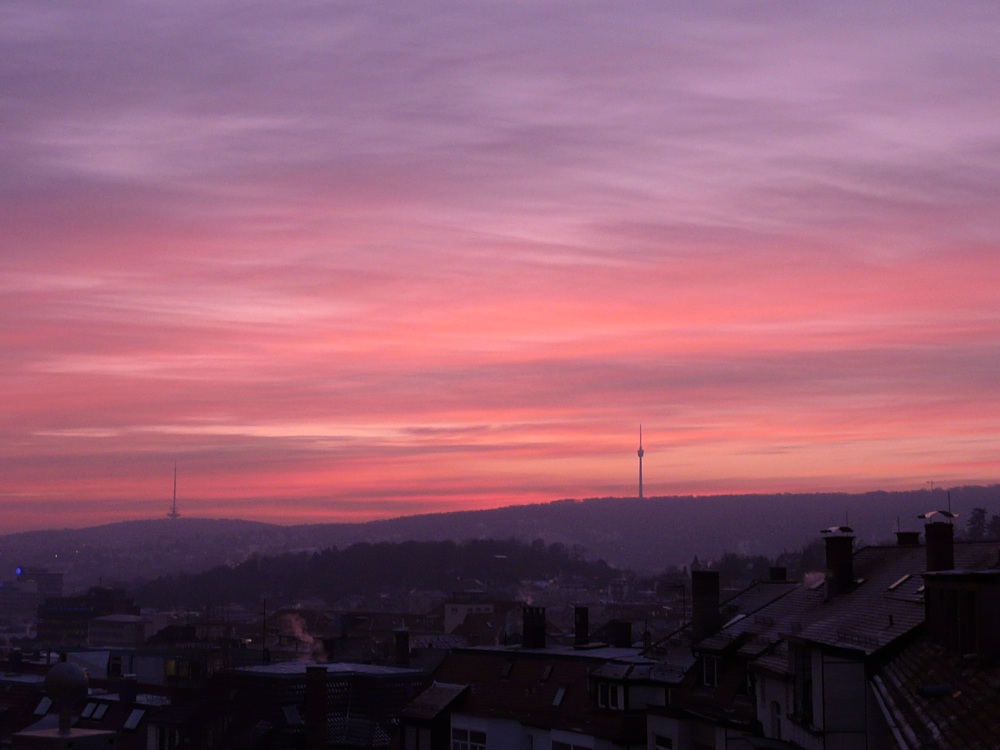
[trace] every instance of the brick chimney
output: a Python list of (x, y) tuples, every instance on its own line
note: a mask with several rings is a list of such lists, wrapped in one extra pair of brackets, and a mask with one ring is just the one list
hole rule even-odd
[(769, 568), (769, 582), (783, 582), (787, 581), (787, 568), (783, 566), (773, 566)]
[(576, 606), (574, 609), (574, 646), (579, 647), (588, 645), (590, 641), (589, 624), (589, 609), (585, 606)]
[(119, 700), (122, 708), (130, 708), (135, 704), (138, 694), (138, 682), (136, 674), (125, 674), (121, 676), (118, 687)]
[(721, 624), (720, 605), (720, 581), (718, 571), (710, 570), (691, 570), (692, 602), (692, 634), (695, 640), (699, 640), (717, 631)]
[(926, 552), (926, 569), (930, 572), (950, 570), (954, 569), (954, 528), (951, 523), (939, 522), (932, 522), (925, 525)]
[(610, 644), (611, 646), (623, 648), (630, 648), (632, 645), (632, 623), (627, 620), (616, 619), (609, 622), (607, 628)]
[(322, 666), (307, 666), (305, 673), (305, 693), (304, 714), (306, 750), (324, 750), (327, 746), (326, 736), (327, 720), (327, 668)]
[(400, 667), (409, 667), (410, 657), (410, 648), (409, 631), (405, 628), (400, 628), (394, 631), (394, 658), (395, 666)]
[(825, 537), (826, 553), (826, 588), (827, 596), (831, 597), (850, 592), (854, 586), (853, 555), (853, 547), (854, 537), (848, 534), (832, 534)]
[(546, 648), (546, 620), (544, 607), (537, 607), (525, 606), (523, 610), (522, 643), (523, 648)]

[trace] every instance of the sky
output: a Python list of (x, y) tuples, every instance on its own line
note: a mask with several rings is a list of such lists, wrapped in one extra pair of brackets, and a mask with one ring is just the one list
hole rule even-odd
[(164, 517), (171, 504), (175, 462), (181, 514), (292, 523), (347, 521), (585, 497), (636, 496), (640, 423), (646, 495), (913, 489), (1000, 481), (1000, 4), (993, 2), (345, 2), (4, 0), (0, 12), (0, 526), (8, 531)]

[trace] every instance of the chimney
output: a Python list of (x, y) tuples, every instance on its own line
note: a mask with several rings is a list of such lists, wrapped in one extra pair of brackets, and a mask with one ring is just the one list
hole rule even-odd
[(546, 628), (545, 607), (524, 606), (523, 611), (522, 644), (523, 648), (545, 648), (546, 642)]
[(692, 602), (692, 633), (695, 640), (699, 640), (715, 632), (721, 626), (720, 605), (720, 581), (718, 571), (708, 570), (691, 570)]
[(627, 620), (614, 619), (610, 621), (607, 627), (610, 644), (612, 646), (622, 648), (630, 648), (632, 645), (632, 623)]
[(304, 719), (307, 750), (324, 750), (327, 746), (326, 734), (327, 716), (327, 668), (323, 666), (307, 666), (305, 673), (305, 690)]
[(787, 581), (787, 568), (783, 566), (773, 566), (769, 568), (769, 582), (783, 582)]
[(137, 676), (134, 674), (126, 674), (121, 677), (118, 688), (119, 699), (120, 703), (123, 708), (131, 708), (135, 703), (137, 698), (138, 692)]
[(896, 534), (898, 546), (919, 546), (919, 531), (897, 531)]
[(932, 522), (925, 525), (926, 552), (926, 566), (928, 572), (942, 571), (954, 569), (954, 529), (952, 523)]
[(574, 646), (579, 647), (588, 645), (590, 641), (589, 626), (589, 609), (585, 606), (576, 606), (574, 609)]
[(401, 628), (394, 631), (395, 655), (395, 666), (400, 667), (409, 667), (410, 652), (409, 635), (408, 629)]
[(826, 591), (827, 598), (850, 592), (854, 586), (853, 555), (853, 536), (846, 534), (825, 536), (826, 554)]

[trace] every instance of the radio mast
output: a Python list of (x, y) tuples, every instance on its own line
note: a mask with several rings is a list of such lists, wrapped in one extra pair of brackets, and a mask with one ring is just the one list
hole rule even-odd
[(176, 519), (180, 517), (180, 514), (177, 509), (177, 464), (175, 460), (173, 484), (173, 498), (171, 511), (166, 515), (171, 519)]

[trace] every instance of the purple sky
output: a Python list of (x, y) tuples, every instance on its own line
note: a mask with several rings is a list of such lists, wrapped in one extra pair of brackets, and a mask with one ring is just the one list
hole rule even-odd
[(644, 424), (646, 494), (913, 488), (935, 483), (994, 483), (1000, 471), (1000, 4), (980, 3), (425, 3), (8, 2), (0, 4), (0, 389), (0, 521), (9, 530), (164, 515), (177, 460), (182, 513), (279, 521), (347, 520), (575, 497), (636, 494), (637, 425)]

